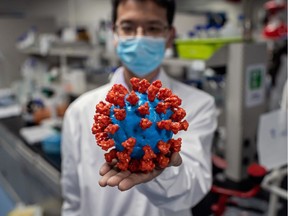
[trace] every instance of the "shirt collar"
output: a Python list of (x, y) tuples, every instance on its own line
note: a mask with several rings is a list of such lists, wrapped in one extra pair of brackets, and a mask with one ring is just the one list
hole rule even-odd
[[(114, 74), (111, 80), (111, 84), (121, 84), (126, 88), (128, 89), (128, 87), (125, 81), (124, 74), (124, 69), (123, 67), (119, 67), (114, 73)], [(158, 75), (155, 79), (155, 80), (159, 79), (162, 83), (163, 87), (170, 88), (171, 88), (171, 84), (168, 76), (162, 67), (160, 69), (160, 73)]]

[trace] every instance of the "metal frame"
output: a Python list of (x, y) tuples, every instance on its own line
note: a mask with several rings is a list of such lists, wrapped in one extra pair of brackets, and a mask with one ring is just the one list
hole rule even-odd
[(280, 185), (283, 179), (288, 173), (287, 166), (280, 168), (276, 168), (269, 173), (264, 179), (262, 183), (262, 187), (270, 192), (269, 203), (268, 211), (267, 215), (272, 216), (276, 216), (278, 211), (277, 206), (279, 198), (280, 197), (284, 199), (288, 200), (288, 194), (287, 190), (281, 188)]

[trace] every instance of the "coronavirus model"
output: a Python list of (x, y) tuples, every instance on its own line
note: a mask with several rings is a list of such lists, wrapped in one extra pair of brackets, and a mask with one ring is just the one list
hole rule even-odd
[(97, 144), (104, 150), (109, 152), (104, 155), (107, 162), (112, 162), (113, 158), (117, 160), (116, 166), (123, 171), (128, 170), (132, 172), (150, 172), (155, 168), (162, 169), (168, 166), (172, 152), (179, 152), (181, 147), (181, 138), (175, 139), (172, 138), (173, 134), (177, 134), (181, 130), (187, 130), (188, 126), (188, 122), (183, 120), (186, 115), (185, 110), (180, 107), (182, 101), (179, 97), (172, 93), (170, 89), (162, 87), (161, 81), (157, 80), (151, 84), (146, 80), (133, 77), (130, 81), (132, 85), (132, 90), (130, 93), (122, 84), (114, 84), (106, 97), (106, 102), (102, 101), (96, 105), (96, 111), (94, 117), (94, 123), (92, 127), (92, 132), (95, 136)]

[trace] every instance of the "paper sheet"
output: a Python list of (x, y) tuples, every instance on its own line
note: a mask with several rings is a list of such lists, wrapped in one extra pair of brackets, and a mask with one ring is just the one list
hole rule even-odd
[(26, 141), (27, 142), (32, 145), (38, 142), (40, 142), (46, 138), (55, 134), (56, 134), (56, 131), (53, 129), (48, 127), (40, 126), (34, 126), (32, 127), (25, 127), (20, 130), (20, 133), (21, 135)]
[(21, 107), (20, 105), (16, 103), (16, 101), (13, 97), (11, 89), (0, 89), (0, 118), (8, 118), (6, 117), (16, 116), (21, 114)]
[(19, 116), (21, 113), (21, 106), (15, 104), (15, 105), (8, 106), (2, 107), (0, 107), (0, 118), (6, 118), (14, 116)]
[(258, 141), (257, 145), (260, 163), (261, 165), (265, 166), (268, 170), (279, 167), (283, 165), (287, 164), (287, 111), (283, 110), (277, 110), (268, 113), (261, 116), (260, 121), (258, 133)]

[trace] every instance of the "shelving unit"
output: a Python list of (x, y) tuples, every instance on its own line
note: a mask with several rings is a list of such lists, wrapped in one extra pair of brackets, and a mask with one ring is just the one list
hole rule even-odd
[[(71, 57), (82, 58), (87, 58), (93, 55), (99, 56), (99, 57), (107, 60), (113, 63), (119, 62), (119, 60), (115, 53), (107, 53), (103, 48), (87, 44), (79, 43), (81, 44), (56, 44), (51, 46), (47, 53), (42, 53), (38, 47), (32, 47), (20, 50), (22, 53), (31, 55), (50, 56), (58, 56), (61, 60), (61, 64), (66, 64), (67, 58)], [(222, 66), (226, 64), (227, 54), (227, 46), (224, 46), (215, 53), (211, 58), (207, 60), (203, 60), (205, 63), (206, 67)], [(190, 67), (193, 60), (189, 59), (171, 58), (164, 58), (163, 65), (167, 66), (171, 65), (181, 67)], [(194, 59), (198, 61), (198, 59)]]
[(19, 50), (23, 53), (31, 55), (50, 56), (76, 57), (85, 58), (90, 56), (95, 53), (96, 50), (97, 52), (98, 47), (87, 44), (81, 43), (75, 43), (71, 44), (57, 44), (53, 45), (49, 48), (47, 53), (41, 53), (40, 48), (35, 46)]

